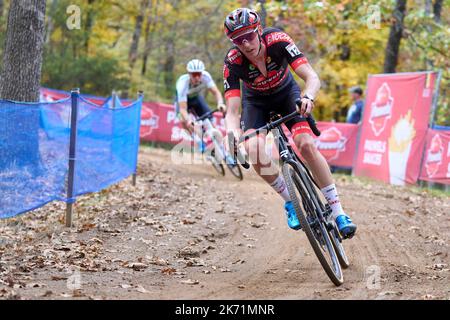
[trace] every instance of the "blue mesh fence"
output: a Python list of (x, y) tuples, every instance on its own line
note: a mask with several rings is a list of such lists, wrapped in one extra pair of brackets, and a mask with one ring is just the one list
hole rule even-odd
[(100, 190), (119, 181), (135, 172), (137, 159), (137, 147), (139, 143), (139, 119), (141, 102), (139, 101), (130, 106), (123, 107), (116, 97), (115, 107), (112, 106), (112, 98), (107, 100), (103, 106), (96, 105), (80, 97), (80, 103), (78, 107), (79, 116), (76, 152), (74, 195), (77, 196), (86, 193)]
[[(0, 218), (8, 218), (34, 209), (54, 200), (68, 201), (67, 194), (70, 137), (71, 97), (57, 102), (35, 103), (18, 103), (0, 100)], [(136, 172), (139, 141), (140, 114), (142, 103), (142, 98), (125, 108), (116, 97), (110, 98), (100, 107), (78, 96), (78, 112), (74, 186), (74, 197), (87, 193), (99, 191), (127, 177)]]

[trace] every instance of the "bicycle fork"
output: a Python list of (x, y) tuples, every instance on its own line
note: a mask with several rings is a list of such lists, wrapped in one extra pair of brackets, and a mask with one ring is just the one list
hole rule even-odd
[(212, 122), (208, 119), (204, 120), (204, 121), (206, 129), (206, 133), (211, 139), (213, 143), (214, 147), (214, 156), (218, 162), (221, 162), (225, 160), (225, 151), (221, 142), (220, 142), (222, 135), (219, 130), (213, 127)]
[[(333, 229), (333, 225), (329, 223), (325, 217), (331, 210), (331, 208), (327, 207), (322, 210), (318, 200), (310, 196), (314, 192), (312, 189), (314, 186), (307, 183), (305, 175), (306, 174), (314, 185), (317, 185), (310, 173), (305, 168), (304, 172), (298, 172), (300, 178), (302, 183), (305, 187), (308, 194), (301, 194), (302, 201), (304, 205), (306, 205), (304, 197), (308, 197), (309, 201), (313, 204), (315, 208), (310, 208), (315, 210), (318, 217), (311, 221), (310, 222), (311, 229), (317, 227), (319, 222), (318, 220), (323, 221), (329, 230)], [(288, 139), (280, 127), (273, 131), (274, 137), (274, 141), (278, 141), (278, 145), (277, 145), (280, 156), (281, 161), (284, 163), (288, 163), (297, 168), (299, 164), (305, 166), (298, 158), (295, 154), (293, 149), (286, 142)]]

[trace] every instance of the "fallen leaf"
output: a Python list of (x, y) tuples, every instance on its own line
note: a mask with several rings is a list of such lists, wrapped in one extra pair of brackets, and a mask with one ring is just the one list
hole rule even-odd
[(143, 287), (140, 285), (139, 284), (136, 288), (136, 292), (137, 291), (141, 293), (147, 293), (150, 291), (148, 291)]
[(126, 266), (136, 271), (140, 271), (145, 269), (148, 268), (148, 265), (144, 264), (145, 263), (135, 262), (136, 263), (131, 263)]
[(170, 264), (165, 260), (161, 258), (157, 257), (146, 257), (150, 264), (161, 266), (166, 266)]
[(161, 273), (168, 275), (170, 275), (176, 272), (176, 269), (172, 268), (165, 268), (161, 270)]
[(39, 288), (47, 286), (46, 284), (40, 283), (30, 283), (26, 284), (26, 287), (29, 288)]
[(199, 281), (197, 280), (188, 279), (186, 280), (180, 281), (180, 283), (185, 284), (191, 285), (195, 285), (199, 284)]

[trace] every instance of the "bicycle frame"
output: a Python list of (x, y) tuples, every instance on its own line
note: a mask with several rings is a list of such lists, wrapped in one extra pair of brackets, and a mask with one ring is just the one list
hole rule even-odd
[[(221, 161), (225, 159), (225, 151), (223, 150), (223, 146), (221, 142), (218, 137), (222, 137), (222, 135), (218, 129), (216, 129), (209, 118), (207, 118), (197, 121), (202, 127), (202, 132), (205, 127), (204, 131), (206, 136), (210, 137), (214, 145), (215, 155), (216, 157), (219, 156)], [(195, 131), (194, 129), (194, 133), (196, 134)]]
[[(275, 130), (272, 131), (274, 135), (274, 141), (278, 142), (277, 146), (281, 161), (292, 165), (296, 168), (299, 163), (303, 169), (298, 172), (303, 184), (308, 192), (307, 196), (310, 197), (310, 195), (313, 191), (312, 189), (313, 187), (307, 180), (304, 174), (306, 172), (310, 180), (314, 185), (320, 189), (312, 175), (306, 166), (296, 154), (292, 147), (289, 143), (287, 137), (283, 131), (281, 125), (278, 125)], [(311, 197), (317, 210), (315, 210), (320, 221), (324, 222), (328, 229), (330, 227), (328, 221), (325, 219), (324, 214), (322, 207), (314, 197)], [(314, 225), (315, 221), (311, 224)]]
[[(345, 269), (349, 266), (347, 257), (341, 243), (342, 240), (336, 225), (333, 221), (328, 221), (328, 218), (332, 212), (330, 206), (324, 202), (320, 195), (319, 188), (313, 176), (305, 164), (295, 152), (283, 130), (281, 124), (297, 116), (297, 112), (294, 112), (282, 118), (278, 115), (271, 117), (270, 121), (264, 126), (246, 135), (239, 138), (238, 143), (241, 143), (267, 130), (271, 130), (280, 156), (282, 171), (284, 177), (297, 214), (303, 226), (308, 239), (320, 262), (325, 271), (333, 283), (337, 286), (343, 284), (343, 277), (341, 264)], [(229, 139), (230, 149), (243, 167), (248, 169), (249, 165), (236, 150), (236, 141), (232, 135)], [(321, 131), (316, 127), (314, 119), (309, 116), (306, 119), (312, 131), (319, 137)]]

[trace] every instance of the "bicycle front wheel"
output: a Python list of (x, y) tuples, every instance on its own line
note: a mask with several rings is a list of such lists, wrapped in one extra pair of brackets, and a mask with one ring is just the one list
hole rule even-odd
[(218, 161), (216, 156), (214, 150), (210, 153), (212, 154), (206, 158), (211, 162), (211, 163), (214, 168), (220, 175), (224, 176), (225, 174), (225, 170), (223, 164), (219, 161)]
[[(337, 286), (343, 285), (343, 277), (342, 270), (331, 239), (325, 224), (319, 219), (316, 210), (320, 210), (316, 201), (320, 201), (315, 193), (312, 182), (306, 174), (301, 176), (300, 169), (294, 164), (288, 163), (284, 163), (282, 167), (282, 172), (286, 182), (289, 193), (302, 228), (306, 235), (316, 255), (324, 270), (332, 282)], [(305, 185), (305, 183), (309, 183), (311, 191), (310, 193)]]
[(243, 180), (243, 176), (242, 171), (239, 164), (237, 163), (233, 165), (234, 164), (231, 164), (227, 163), (227, 166), (230, 171), (237, 179), (242, 180)]

